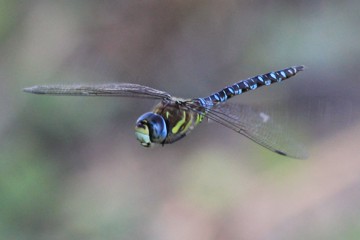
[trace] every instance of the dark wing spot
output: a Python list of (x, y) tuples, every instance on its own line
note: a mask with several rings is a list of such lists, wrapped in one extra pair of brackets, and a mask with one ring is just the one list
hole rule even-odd
[(279, 154), (283, 156), (287, 156), (287, 154), (281, 151), (277, 150), (275, 150), (275, 153)]

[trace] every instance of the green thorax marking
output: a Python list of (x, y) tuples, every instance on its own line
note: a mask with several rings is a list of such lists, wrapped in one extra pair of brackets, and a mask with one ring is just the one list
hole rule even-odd
[(153, 110), (153, 112), (162, 116), (165, 120), (167, 124), (168, 132), (168, 136), (164, 143), (170, 143), (178, 140), (183, 137), (187, 134), (198, 124), (203, 120), (205, 114), (200, 114), (194, 111), (189, 110), (185, 107), (178, 103), (174, 101), (163, 101), (157, 104)]
[(178, 133), (181, 128), (185, 129), (184, 125), (186, 121), (186, 113), (183, 109), (182, 112), (183, 113), (181, 117), (177, 122), (175, 125), (175, 126), (172, 127), (171, 132), (174, 134)]

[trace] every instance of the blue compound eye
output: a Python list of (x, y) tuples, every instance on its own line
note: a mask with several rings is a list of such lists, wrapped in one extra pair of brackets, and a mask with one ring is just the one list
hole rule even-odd
[(136, 123), (135, 130), (135, 134), (138, 140), (142, 145), (143, 146), (148, 147), (153, 143), (163, 143), (163, 142), (167, 136), (167, 128), (166, 123), (163, 117), (157, 114), (151, 113), (153, 112), (148, 112), (139, 117)]

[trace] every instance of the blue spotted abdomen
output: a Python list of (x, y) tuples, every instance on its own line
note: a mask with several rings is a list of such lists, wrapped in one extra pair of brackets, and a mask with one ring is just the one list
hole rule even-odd
[(304, 66), (293, 66), (295, 67), (290, 67), (282, 70), (271, 72), (264, 74), (255, 76), (249, 79), (243, 80), (225, 88), (220, 91), (213, 94), (207, 97), (197, 99), (201, 105), (206, 106), (211, 106), (216, 104), (227, 100), (233, 96), (241, 94), (250, 90), (253, 90), (257, 88), (265, 85), (269, 85), (289, 78), (296, 75), (300, 71), (304, 70)]

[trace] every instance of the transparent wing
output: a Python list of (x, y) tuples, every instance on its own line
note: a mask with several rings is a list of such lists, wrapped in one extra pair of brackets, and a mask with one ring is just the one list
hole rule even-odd
[(45, 85), (35, 86), (29, 87), (24, 89), (25, 92), (37, 94), (59, 95), (82, 96), (104, 96), (127, 97), (131, 97), (157, 99), (171, 98), (171, 95), (166, 92), (145, 86), (137, 84), (125, 83), (116, 83), (112, 84), (86, 85)]
[[(262, 146), (276, 153), (286, 156), (302, 159), (307, 158), (307, 153), (304, 147), (292, 138), (274, 121), (272, 117), (265, 113), (250, 106), (233, 103), (222, 103), (207, 109), (206, 117), (245, 136)], [(189, 108), (194, 111), (202, 112), (197, 104), (190, 104)]]
[(274, 121), (272, 117), (265, 113), (249, 106), (233, 103), (225, 103), (214, 106), (207, 114), (208, 118), (213, 120), (247, 137), (262, 146), (276, 153), (290, 157), (303, 159), (307, 157), (307, 153), (302, 145), (297, 142), (290, 136)]

